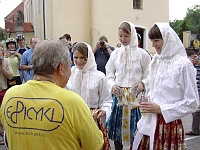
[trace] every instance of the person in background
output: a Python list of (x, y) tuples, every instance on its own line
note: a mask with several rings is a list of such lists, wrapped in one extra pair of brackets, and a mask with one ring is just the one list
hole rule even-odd
[[(47, 149), (58, 150), (100, 150), (103, 144), (103, 138), (102, 134), (97, 127), (93, 119), (90, 111), (87, 105), (79, 95), (71, 91), (63, 89), (66, 85), (71, 74), (71, 62), (70, 57), (65, 45), (58, 40), (45, 40), (37, 44), (33, 53), (32, 61), (34, 74), (32, 81), (30, 80), (24, 84), (14, 86), (6, 92), (0, 111), (0, 116), (8, 141), (8, 148), (11, 150), (43, 150)], [(16, 113), (16, 109), (21, 110), (17, 112), (17, 117), (12, 116)]]
[(30, 49), (23, 54), (20, 62), (20, 69), (24, 71), (24, 82), (28, 82), (27, 81), (32, 79), (33, 77), (33, 73), (32, 66), (33, 68), (32, 61), (32, 56), (34, 49), (36, 45), (39, 41), (40, 40), (36, 37), (32, 38), (31, 38), (30, 42), (31, 48), (32, 49)]
[(93, 50), (93, 54), (94, 52), (95, 59), (97, 66), (97, 70), (98, 70), (104, 73), (105, 75), (106, 73), (106, 72), (105, 68), (106, 64), (108, 61), (110, 57), (110, 55), (114, 49), (113, 47), (109, 46), (107, 37), (103, 36), (102, 35), (99, 39), (99, 40), (96, 44), (95, 48)]
[(141, 37), (139, 33), (137, 33), (138, 41), (138, 45), (139, 49), (143, 50), (147, 52), (151, 58), (152, 60), (153, 57), (148, 50), (144, 49), (143, 49), (141, 45), (142, 45), (141, 42), (142, 38), (141, 40)]
[(148, 73), (148, 67), (151, 61), (149, 55), (145, 51), (139, 50), (138, 46), (138, 42), (137, 35), (134, 24), (130, 22), (124, 21), (119, 26), (118, 30), (118, 34), (119, 40), (121, 44), (121, 47), (114, 50), (111, 54), (111, 56), (106, 65), (106, 74), (109, 86), (112, 90), (113, 98), (113, 103), (111, 115), (107, 122), (107, 126), (110, 140), (114, 140), (115, 150), (122, 150), (124, 145), (129, 145), (133, 141), (134, 137), (137, 127), (137, 123), (140, 118), (140, 111), (136, 102), (136, 98), (133, 94), (133, 89), (136, 89), (137, 93), (143, 90), (141, 81), (147, 77)]
[(13, 71), (13, 78), (10, 80), (8, 80), (8, 88), (12, 87), (12, 86), (21, 84), (22, 83), (20, 77), (19, 70), (21, 55), (20, 53), (16, 52), (16, 42), (13, 38), (9, 38), (6, 40), (6, 44), (7, 52), (8, 52), (7, 55), (4, 56), (8, 58), (6, 59), (8, 59)]
[(121, 47), (121, 43), (118, 43), (116, 46), (116, 48), (120, 48)]
[[(13, 76), (13, 72), (10, 64), (7, 58), (4, 58), (4, 48), (2, 43), (0, 43), (0, 106), (1, 106), (3, 99), (4, 96), (6, 92), (8, 87), (7, 84), (7, 80), (11, 80)], [(0, 134), (1, 136), (0, 141), (0, 145), (4, 144), (3, 135), (3, 127), (1, 123), (0, 124)]]
[(73, 45), (71, 41), (71, 35), (69, 34), (64, 34), (62, 39), (61, 40), (67, 43), (68, 49), (70, 53), (70, 57), (72, 62), (72, 66), (74, 66), (73, 55), (72, 45)]
[[(22, 56), (24, 52), (30, 49), (30, 48), (25, 45), (25, 38), (22, 34), (18, 34), (16, 38), (17, 44), (18, 44), (18, 48), (16, 48), (16, 52), (21, 54)], [(19, 67), (20, 79), (21, 77), (21, 82), (25, 82), (24, 81), (25, 76), (24, 78), (24, 72), (22, 69), (21, 71)]]
[(199, 104), (199, 99), (197, 87), (196, 82), (196, 76), (195, 69), (190, 61), (187, 57), (185, 49), (181, 41), (175, 31), (170, 27), (169, 23), (156, 23), (150, 30), (148, 36), (152, 43), (152, 46), (157, 50), (150, 65), (150, 69), (148, 77), (143, 82), (147, 90), (148, 88), (148, 95), (149, 102), (141, 102), (140, 107), (141, 111), (149, 114), (147, 115), (143, 115), (137, 124), (138, 129), (133, 144), (132, 150), (144, 150), (148, 149), (153, 150), (161, 150), (166, 149), (183, 150), (185, 149), (184, 130), (181, 118), (193, 112), (198, 108)]
[[(193, 135), (195, 136), (200, 135), (200, 106), (199, 108), (196, 112), (192, 113), (192, 126), (191, 130), (186, 132), (185, 134), (188, 135)], [(198, 55), (198, 49), (196, 49), (197, 53), (190, 56), (190, 59), (197, 71), (196, 79), (197, 83), (197, 85), (199, 96), (200, 98), (200, 55)]]
[(138, 33), (137, 32), (138, 43), (138, 47), (141, 48), (142, 48), (142, 44), (141, 41), (142, 39), (140, 34)]
[[(112, 98), (110, 92), (110, 90), (107, 84), (107, 80), (105, 74), (97, 70), (97, 67), (94, 56), (91, 46), (86, 43), (78, 43), (73, 47), (74, 59), (75, 65), (72, 69), (72, 73), (70, 77), (69, 81), (67, 85), (67, 88), (79, 94), (84, 100), (87, 104), (90, 109), (94, 111), (97, 115), (93, 118), (96, 120), (100, 119), (103, 127), (104, 126), (105, 128), (105, 123), (107, 119), (108, 119), (110, 115), (112, 102)], [(104, 143), (104, 150), (109, 150), (106, 148), (108, 143)]]
[(18, 34), (16, 38), (16, 39), (18, 46), (16, 49), (16, 52), (20, 53), (21, 55), (26, 51), (30, 49), (30, 48), (25, 45), (25, 39), (24, 35), (20, 34)]

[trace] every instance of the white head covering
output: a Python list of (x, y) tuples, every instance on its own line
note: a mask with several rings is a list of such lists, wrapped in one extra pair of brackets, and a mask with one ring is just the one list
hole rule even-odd
[(128, 69), (132, 69), (132, 65), (134, 65), (134, 63), (138, 58), (139, 60), (139, 54), (137, 53), (138, 47), (138, 42), (136, 30), (134, 24), (130, 22), (124, 21), (120, 24), (120, 25), (125, 22), (126, 22), (130, 25), (131, 31), (131, 39), (130, 43), (126, 46), (124, 46), (121, 42), (121, 47), (117, 50), (119, 50), (118, 58), (117, 62), (118, 61), (120, 62), (119, 69), (119, 78), (120, 78), (119, 80), (123, 78), (124, 78), (125, 74), (125, 70)]
[[(95, 61), (94, 54), (93, 54), (91, 46), (89, 44), (82, 42), (87, 45), (88, 51), (88, 55), (87, 62), (83, 68), (84, 69), (80, 69), (75, 66), (74, 66), (72, 70), (72, 74), (70, 78), (71, 78), (71, 86), (72, 90), (82, 96), (82, 97), (85, 101), (87, 100), (89, 95), (87, 94), (90, 94), (86, 92), (89, 86), (92, 82), (91, 82), (88, 80), (94, 77), (90, 77), (89, 76), (88, 74), (87, 79), (84, 79), (84, 82), (82, 82), (83, 80), (83, 74), (87, 73), (88, 72), (95, 71), (97, 70), (97, 66)], [(86, 87), (83, 89), (81, 89), (81, 87)], [(94, 74), (90, 74), (90, 76), (91, 76)]]
[[(186, 50), (185, 49), (180, 39), (173, 29), (169, 26), (169, 23), (155, 23), (158, 27), (161, 33), (163, 40), (163, 44), (162, 49), (160, 55), (159, 54), (155, 54), (153, 59), (150, 65), (150, 70), (149, 77), (150, 85), (152, 85), (155, 87), (149, 87), (152, 89), (154, 88), (158, 90), (160, 89), (159, 86), (162, 86), (163, 77), (164, 79), (167, 75), (164, 73), (167, 65), (171, 60), (171, 58), (176, 57), (183, 57), (187, 58)], [(160, 74), (159, 78), (156, 78), (156, 81), (155, 78), (157, 73), (157, 69), (159, 65), (160, 65), (164, 66), (159, 68), (163, 68), (163, 70), (159, 70), (159, 72), (164, 72)], [(153, 82), (156, 84), (151, 84), (151, 82)], [(171, 69), (173, 69), (172, 67)], [(161, 90), (160, 92), (162, 92)]]
[(162, 50), (160, 56), (163, 59), (170, 58), (170, 57), (175, 55), (178, 54), (182, 56), (187, 57), (186, 51), (181, 41), (180, 40), (180, 39), (173, 29), (169, 26), (169, 23), (155, 23), (158, 27), (159, 28), (164, 42), (163, 45)]

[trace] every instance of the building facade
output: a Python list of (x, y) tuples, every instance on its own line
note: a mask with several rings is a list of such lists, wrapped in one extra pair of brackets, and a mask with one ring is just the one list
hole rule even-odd
[(8, 38), (12, 38), (16, 39), (17, 34), (23, 34), (25, 37), (25, 44), (29, 46), (30, 46), (30, 40), (33, 36), (34, 38), (34, 29), (32, 25), (32, 23), (26, 21), (25, 23), (24, 20), (24, 3), (22, 2), (4, 18), (5, 24), (5, 29), (6, 39)]
[(152, 52), (154, 51), (148, 38), (148, 32), (149, 30), (155, 22), (169, 22), (169, 0), (104, 0), (23, 0), (24, 4), (24, 18), (25, 22), (31, 22), (34, 27), (35, 35), (41, 39), (53, 38), (57, 39), (66, 33), (70, 34), (72, 37), (72, 42), (83, 41), (91, 44), (93, 48), (101, 35), (105, 35), (108, 39), (110, 44), (114, 47), (119, 43), (118, 36), (118, 28), (119, 24), (123, 21), (129, 21), (134, 23), (138, 32), (142, 37), (142, 47)]

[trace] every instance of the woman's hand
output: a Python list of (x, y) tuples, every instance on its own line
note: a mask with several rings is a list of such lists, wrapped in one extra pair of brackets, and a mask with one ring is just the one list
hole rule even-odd
[(112, 90), (112, 94), (116, 96), (118, 96), (120, 93), (119, 94), (120, 88), (118, 85), (113, 85)]
[(161, 114), (161, 111), (160, 106), (152, 102), (141, 102), (139, 106), (142, 112), (150, 113), (154, 113)]
[(106, 111), (101, 109), (98, 109), (98, 112), (97, 119), (101, 119), (100, 118), (106, 115)]
[(104, 116), (106, 115), (106, 111), (105, 111), (101, 109), (94, 109), (92, 115), (94, 119), (95, 120), (99, 119)]

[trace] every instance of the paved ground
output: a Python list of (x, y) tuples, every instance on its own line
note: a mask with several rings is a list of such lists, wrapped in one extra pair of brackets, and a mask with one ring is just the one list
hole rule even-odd
[[(200, 148), (200, 136), (187, 136), (186, 134), (185, 139), (187, 147), (187, 150), (199, 150)], [(192, 121), (192, 117), (193, 116), (189, 115), (187, 116), (182, 119), (185, 130), (186, 131), (190, 130)], [(4, 145), (0, 145), (0, 150), (6, 150)], [(114, 147), (112, 141), (111, 144), (111, 149), (114, 150)], [(128, 150), (130, 148), (128, 147), (124, 147), (124, 150)]]

